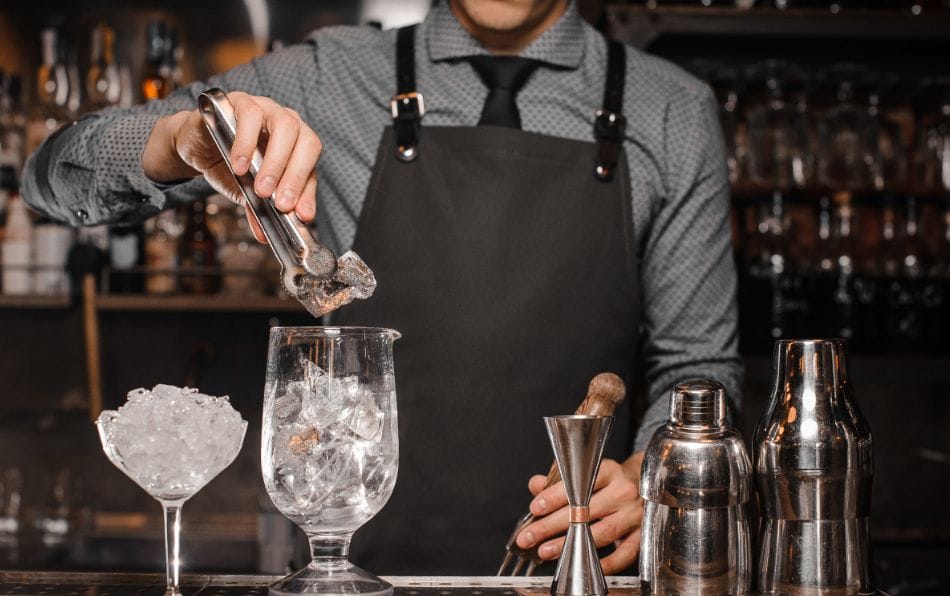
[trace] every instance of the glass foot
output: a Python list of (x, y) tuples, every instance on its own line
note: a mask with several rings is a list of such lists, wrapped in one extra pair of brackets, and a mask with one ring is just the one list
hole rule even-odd
[(273, 596), (320, 594), (325, 596), (342, 595), (386, 596), (393, 594), (393, 585), (347, 562), (341, 564), (323, 565), (312, 562), (304, 568), (270, 585), (269, 594)]

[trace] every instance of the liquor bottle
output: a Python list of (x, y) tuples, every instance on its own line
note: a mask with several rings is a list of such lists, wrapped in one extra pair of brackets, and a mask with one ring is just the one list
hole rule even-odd
[(206, 204), (204, 200), (199, 200), (186, 207), (186, 225), (178, 249), (179, 275), (179, 284), (182, 292), (190, 294), (215, 294), (221, 289), (221, 274), (217, 256), (217, 241), (206, 223)]
[(167, 97), (176, 86), (176, 54), (177, 50), (174, 36), (163, 21), (156, 20), (149, 23), (147, 31), (146, 62), (142, 85), (142, 97), (147, 100), (160, 99)]
[(892, 284), (898, 276), (900, 258), (896, 234), (896, 216), (893, 197), (886, 194), (882, 199), (881, 212), (881, 235), (877, 249), (861, 266), (854, 280), (855, 313), (856, 325), (854, 342), (859, 348), (879, 346), (881, 341), (891, 336), (888, 327), (890, 321), (888, 296)]
[(109, 292), (120, 294), (135, 294), (144, 292), (144, 273), (142, 269), (144, 262), (144, 227), (141, 223), (135, 225), (110, 227), (108, 240), (110, 269), (109, 274)]
[(0, 164), (0, 242), (2, 242), (4, 235), (3, 225), (5, 227), (7, 211), (17, 191), (17, 181), (16, 170), (10, 165)]
[(26, 117), (23, 110), (22, 93), (22, 81), (19, 76), (0, 73), (0, 167), (10, 167), (16, 175), (22, 171), (26, 154)]
[(67, 121), (77, 118), (80, 114), (82, 106), (82, 78), (80, 70), (77, 50), (75, 46), (68, 38), (64, 38), (63, 42), (69, 85), (67, 107)]
[(854, 301), (855, 251), (855, 239), (853, 231), (854, 216), (850, 192), (837, 192), (833, 198), (834, 206), (832, 224), (828, 241), (824, 246), (819, 242), (819, 250), (828, 252), (817, 261), (819, 266), (815, 282), (816, 289), (815, 294), (816, 302), (812, 306), (812, 311), (818, 314), (822, 335), (850, 339), (854, 336), (855, 324)]
[[(117, 62), (116, 37), (114, 29), (104, 24), (99, 24), (93, 30), (91, 38), (91, 60), (86, 79), (87, 110), (91, 111), (119, 105), (123, 98), (123, 86), (120, 68)], [(109, 275), (109, 292), (122, 294), (141, 293), (144, 289), (144, 280), (141, 268), (144, 263), (144, 227), (140, 224), (136, 225), (114, 227), (110, 230), (109, 245), (110, 268)]]
[(184, 50), (179, 38), (179, 31), (174, 28), (169, 28), (165, 54), (162, 70), (169, 72), (172, 83), (172, 90), (179, 88), (183, 83), (183, 74), (182, 63)]
[(91, 40), (91, 48), (90, 65), (86, 78), (87, 110), (91, 111), (117, 105), (121, 102), (123, 93), (120, 69), (116, 59), (115, 31), (107, 25), (99, 24), (93, 30)]
[(18, 196), (14, 189), (9, 200), (2, 244), (0, 248), (0, 270), (2, 270), (2, 293), (10, 295), (21, 295), (33, 293), (33, 222), (30, 213), (22, 199)]
[(145, 290), (148, 294), (159, 295), (165, 295), (174, 293), (177, 287), (178, 245), (182, 232), (176, 212), (172, 210), (163, 212), (146, 222), (144, 247), (146, 271), (145, 280)]
[[(230, 208), (228, 212), (229, 218), (228, 225), (224, 226), (225, 232), (218, 237), (223, 239), (219, 254), (219, 259), (224, 273), (222, 287), (223, 293), (238, 296), (261, 296), (265, 289), (261, 277), (261, 269), (269, 257), (269, 251), (267, 247), (255, 241), (249, 225), (242, 209), (238, 212)], [(220, 211), (216, 219), (220, 220), (222, 216)]]
[(42, 142), (48, 136), (70, 118), (70, 74), (66, 59), (66, 50), (61, 33), (53, 28), (46, 28), (41, 33), (42, 55), (42, 64), (38, 70), (36, 82), (37, 102), (27, 124), (27, 152), (32, 153)]
[(870, 166), (873, 162), (874, 150), (878, 145), (877, 132), (869, 115), (869, 93), (865, 90), (863, 80), (868, 76), (865, 68), (847, 64), (837, 64), (830, 68), (828, 75), (834, 82), (834, 101), (818, 120), (818, 134), (819, 144), (817, 173), (819, 182), (825, 187), (838, 190), (858, 191), (868, 189), (873, 184), (873, 173)]
[(898, 242), (898, 270), (888, 290), (892, 338), (895, 344), (905, 349), (918, 350), (922, 349), (924, 312), (923, 297), (928, 284), (927, 276), (930, 271), (931, 260), (929, 252), (919, 233), (918, 208), (916, 198), (911, 196), (906, 199), (906, 215), (903, 229)]
[(932, 350), (948, 351), (946, 339), (950, 334), (950, 312), (947, 306), (950, 302), (950, 198), (945, 198), (943, 207), (942, 220), (942, 232), (935, 255), (934, 264), (932, 268), (932, 277), (935, 281), (938, 292), (937, 299), (930, 310), (931, 316), (927, 326), (928, 332), (928, 344)]
[(743, 289), (740, 301), (740, 308), (744, 317), (743, 347), (754, 349), (768, 349), (776, 339), (800, 333), (808, 318), (808, 294), (800, 266), (800, 261), (792, 248), (789, 220), (786, 213), (784, 193), (775, 190), (770, 198), (759, 202), (756, 228), (748, 240), (745, 253), (746, 261), (743, 268)]

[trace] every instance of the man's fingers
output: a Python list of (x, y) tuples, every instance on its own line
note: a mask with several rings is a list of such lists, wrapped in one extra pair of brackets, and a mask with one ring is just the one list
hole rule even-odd
[(547, 477), (541, 474), (530, 477), (528, 486), (530, 493), (534, 496), (536, 496), (542, 492), (545, 488)]
[(641, 517), (634, 515), (632, 511), (626, 509), (621, 512), (606, 516), (590, 526), (594, 542), (597, 548), (601, 548), (613, 544), (633, 531), (638, 530), (640, 526)]
[(253, 152), (257, 149), (261, 131), (264, 123), (264, 110), (254, 98), (242, 93), (231, 93), (229, 97), (234, 107), (237, 124), (235, 139), (232, 145), (230, 158), (236, 174), (241, 175), (247, 172)]
[(598, 491), (609, 484), (621, 470), (620, 464), (616, 461), (612, 459), (604, 459), (601, 464), (598, 474), (595, 480), (594, 491)]
[(550, 538), (564, 533), (569, 525), (569, 516), (568, 509), (564, 507), (534, 522), (525, 528), (519, 535), (517, 539), (517, 545), (523, 548), (530, 548)]
[[(295, 145), (274, 193), (274, 197), (278, 208), (283, 211), (288, 212), (294, 209), (298, 201), (303, 198), (303, 190), (313, 176), (321, 148), (320, 142), (315, 133), (301, 123)], [(272, 135), (268, 145), (274, 141), (276, 136)]]
[(538, 548), (538, 555), (544, 560), (552, 560), (558, 558), (563, 549), (566, 539), (564, 536), (556, 539), (546, 542)]
[(624, 479), (620, 479), (594, 493), (590, 502), (590, 513), (592, 519), (599, 519), (622, 509), (627, 509), (636, 504), (635, 509), (639, 511), (637, 518), (642, 517), (642, 507), (640, 503), (639, 487), (631, 481)]
[[(273, 195), (288, 163), (290, 157), (296, 144), (301, 125), (300, 120), (290, 112), (282, 108), (276, 108), (265, 114), (265, 126), (269, 136), (264, 153), (264, 158), (259, 172), (255, 181), (255, 191), (259, 196), (267, 198)], [(292, 205), (287, 210), (293, 209)]]
[(539, 492), (529, 505), (529, 509), (532, 514), (536, 516), (542, 516), (547, 515), (567, 505), (568, 502), (563, 482), (559, 482)]
[(626, 570), (635, 562), (640, 549), (640, 544), (641, 530), (637, 529), (617, 543), (615, 550), (609, 555), (600, 560), (605, 575), (615, 575)]
[(316, 214), (316, 198), (317, 178), (314, 172), (308, 180), (301, 195), (299, 200), (296, 205), (295, 210), (297, 217), (303, 222), (308, 223), (312, 221)]

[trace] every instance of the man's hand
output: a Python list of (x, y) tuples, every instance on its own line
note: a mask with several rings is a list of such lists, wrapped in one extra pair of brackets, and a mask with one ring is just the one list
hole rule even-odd
[[(228, 96), (234, 107), (238, 126), (230, 157), (236, 173), (240, 175), (248, 171), (252, 154), (259, 144), (263, 147), (264, 160), (255, 181), (255, 192), (262, 197), (274, 197), (278, 209), (285, 212), (295, 211), (301, 221), (308, 222), (315, 218), (317, 181), (315, 167), (322, 149), (320, 140), (295, 111), (281, 106), (270, 99), (231, 91)], [(243, 202), (243, 197), (212, 139), (205, 128), (201, 115), (197, 110), (179, 112), (158, 120), (152, 130), (142, 155), (143, 170), (152, 181), (168, 183), (203, 175), (215, 189), (239, 204)], [(263, 242), (263, 236), (254, 224), (255, 236)]]
[[(632, 565), (639, 553), (643, 504), (639, 491), (639, 483), (643, 452), (634, 454), (622, 463), (609, 459), (604, 459), (595, 482), (594, 491), (590, 504), (591, 530), (597, 548), (613, 544), (616, 550), (601, 560), (604, 573), (608, 575), (619, 573)], [(529, 489), (535, 497), (530, 505), (530, 510), (538, 519), (524, 529), (517, 539), (517, 546), (524, 548), (540, 545), (539, 554), (543, 560), (555, 560), (563, 549), (565, 533), (569, 525), (569, 517), (566, 494), (562, 482), (543, 490), (546, 479), (544, 475), (536, 475), (529, 481)]]

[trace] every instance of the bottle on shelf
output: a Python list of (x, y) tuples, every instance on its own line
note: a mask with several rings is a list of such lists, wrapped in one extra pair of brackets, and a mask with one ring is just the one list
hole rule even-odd
[(819, 143), (817, 177), (821, 185), (832, 190), (862, 191), (871, 188), (873, 175), (871, 164), (874, 157), (873, 148), (879, 145), (869, 115), (870, 109), (865, 80), (869, 74), (864, 67), (851, 64), (837, 64), (828, 70), (826, 75), (834, 100), (827, 110), (818, 120), (818, 139)]
[(269, 249), (255, 240), (252, 234), (243, 209), (234, 209), (232, 203), (227, 203), (225, 208), (215, 215), (215, 220), (226, 220), (222, 232), (218, 237), (224, 239), (218, 253), (223, 273), (222, 293), (238, 296), (262, 296), (265, 290), (262, 280), (262, 266), (269, 258)]
[(90, 64), (86, 79), (87, 112), (121, 104), (124, 93), (120, 67), (117, 60), (115, 32), (109, 25), (99, 24), (92, 30)]
[(0, 167), (10, 167), (16, 176), (22, 171), (26, 155), (26, 116), (24, 112), (22, 98), (22, 79), (18, 76), (0, 72)]
[(785, 195), (780, 191), (774, 191), (770, 197), (759, 201), (757, 205), (757, 218), (754, 230), (747, 240), (745, 250), (745, 261), (742, 267), (743, 287), (740, 300), (740, 310), (743, 314), (744, 338), (743, 343), (745, 347), (766, 349), (777, 339), (791, 336), (801, 332), (808, 320), (809, 311), (808, 292), (802, 270), (800, 257), (795, 249), (785, 202)]
[(821, 335), (849, 339), (854, 337), (856, 323), (855, 314), (854, 280), (856, 272), (855, 252), (856, 242), (854, 231), (854, 214), (850, 192), (840, 191), (833, 196), (833, 212), (831, 230), (827, 241), (818, 241), (820, 255), (815, 283), (815, 301), (812, 308), (817, 315), (816, 319)]
[(2, 293), (9, 295), (27, 295), (33, 293), (33, 224), (32, 217), (22, 199), (13, 191), (9, 201), (2, 245), (0, 249), (0, 269), (2, 273)]
[(169, 27), (163, 69), (170, 73), (172, 84), (172, 90), (176, 89), (183, 84), (183, 72), (182, 65), (184, 49), (180, 41), (179, 30)]
[(67, 226), (57, 224), (43, 218), (39, 218), (33, 230), (33, 293), (40, 296), (65, 295), (69, 293), (70, 287), (66, 268), (68, 256), (74, 240), (75, 231)]
[(865, 258), (854, 281), (855, 316), (856, 322), (856, 349), (873, 349), (889, 338), (888, 322), (889, 318), (887, 295), (892, 283), (898, 278), (900, 257), (897, 239), (897, 221), (894, 200), (891, 195), (884, 195), (880, 202), (881, 230), (876, 249)]
[(109, 282), (108, 289), (109, 293), (126, 294), (141, 294), (144, 290), (144, 274), (142, 270), (145, 262), (144, 245), (144, 224), (110, 227), (109, 232)]
[(49, 135), (70, 118), (70, 73), (66, 58), (67, 53), (62, 35), (56, 28), (46, 28), (41, 33), (42, 63), (37, 72), (36, 83), (37, 102), (33, 109), (27, 125), (27, 153), (33, 152)]
[(924, 295), (929, 282), (927, 278), (930, 272), (931, 256), (921, 237), (919, 228), (918, 205), (915, 197), (911, 196), (906, 198), (904, 226), (897, 243), (897, 269), (886, 291), (889, 314), (889, 336), (895, 346), (907, 349), (920, 349), (924, 335)]
[(78, 55), (76, 47), (69, 38), (64, 38), (63, 42), (69, 85), (69, 89), (67, 105), (68, 110), (66, 120), (68, 121), (77, 118), (81, 111), (83, 99), (82, 96), (82, 77), (80, 72)]
[(177, 48), (176, 37), (164, 22), (159, 20), (153, 20), (148, 24), (146, 36), (147, 42), (145, 68), (141, 86), (143, 98), (147, 100), (160, 99), (167, 97), (176, 86), (176, 76), (181, 76), (176, 72), (177, 54)]
[(932, 349), (941, 350), (946, 350), (946, 338), (950, 336), (950, 279), (950, 197), (946, 197), (943, 202), (942, 209), (940, 231), (930, 276), (936, 292), (928, 308), (927, 329), (927, 343)]
[(205, 200), (198, 200), (185, 207), (186, 216), (184, 232), (178, 246), (179, 286), (182, 292), (188, 294), (216, 294), (221, 288), (221, 272), (217, 254), (217, 241), (207, 224)]
[(177, 288), (178, 244), (182, 235), (182, 230), (178, 220), (177, 213), (173, 210), (163, 212), (149, 220), (145, 225), (144, 251), (146, 271), (145, 276), (145, 292), (152, 295), (166, 295), (173, 294)]

